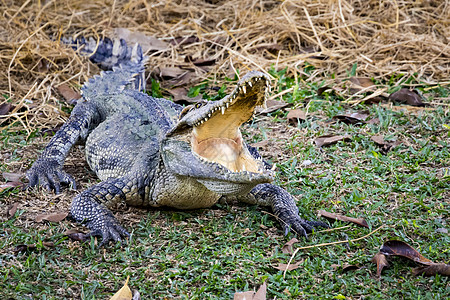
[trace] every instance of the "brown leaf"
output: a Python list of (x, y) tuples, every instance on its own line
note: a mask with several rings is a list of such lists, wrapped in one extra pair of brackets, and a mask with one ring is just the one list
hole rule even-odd
[(381, 273), (383, 268), (389, 266), (385, 255), (379, 252), (372, 258), (372, 262), (377, 264), (377, 274), (376, 272), (377, 277), (381, 277)]
[(295, 238), (293, 238), (285, 244), (282, 248), (282, 253), (288, 254), (292, 254), (293, 252), (293, 244), (299, 242), (299, 240)]
[(323, 216), (330, 219), (343, 221), (346, 222), (350, 222), (358, 225), (364, 227), (369, 228), (369, 226), (365, 219), (363, 218), (354, 218), (339, 214), (328, 212), (324, 210), (319, 210), (318, 212), (319, 216)]
[(360, 267), (356, 265), (348, 264), (344, 264), (342, 267), (342, 272), (344, 273), (354, 270), (358, 270)]
[(216, 60), (214, 59), (204, 59), (200, 58), (196, 59), (193, 59), (192, 56), (188, 55), (185, 58), (185, 62), (189, 62), (194, 64), (196, 66), (211, 66), (215, 64)]
[(268, 145), (269, 141), (270, 140), (262, 140), (262, 141), (254, 143), (251, 144), (251, 146), (258, 148), (262, 148)]
[(266, 300), (267, 286), (265, 282), (260, 286), (260, 287), (257, 292), (252, 291), (240, 292), (236, 292), (233, 299), (236, 300)]
[(446, 276), (450, 276), (450, 265), (449, 265), (442, 263), (433, 263), (433, 264), (425, 266), (418, 267), (412, 269), (412, 273), (416, 276), (420, 275), (429, 276), (434, 276), (438, 274)]
[(66, 218), (68, 214), (67, 212), (59, 212), (61, 213), (47, 214), (43, 214), (37, 215), (35, 221), (38, 222), (46, 221), (53, 222), (60, 222)]
[(189, 71), (182, 69), (178, 67), (162, 67), (158, 68), (158, 76), (162, 78), (163, 79), (167, 80), (175, 78), (178, 78), (182, 76)]
[(371, 119), (365, 122), (368, 124), (378, 124), (380, 123), (379, 118), (375, 118)]
[(125, 28), (116, 28), (113, 30), (113, 34), (115, 37), (124, 39), (129, 45), (133, 45), (139, 43), (142, 48), (143, 52), (152, 51), (164, 51), (169, 49), (169, 45), (165, 42), (154, 37), (146, 35), (140, 32), (132, 32)]
[(63, 96), (66, 101), (67, 102), (71, 104), (73, 103), (75, 102), (73, 101), (81, 98), (81, 94), (72, 89), (68, 84), (64, 83), (57, 87), (58, 92)]
[[(20, 252), (30, 251), (35, 250), (37, 249), (37, 245), (34, 243), (32, 244), (23, 244), (17, 245), (13, 251), (17, 253)], [(54, 243), (52, 242), (42, 242), (42, 245), (45, 247), (54, 247)]]
[(299, 121), (305, 121), (306, 119), (306, 114), (304, 111), (297, 109), (293, 109), (295, 110), (290, 110), (287, 116), (288, 123), (292, 125), (297, 125)]
[(395, 240), (391, 240), (384, 243), (380, 249), (380, 253), (385, 255), (400, 256), (405, 257), (414, 261), (420, 263), (427, 265), (433, 264), (433, 262), (422, 255), (415, 249), (408, 244), (402, 241)]
[(13, 217), (17, 211), (19, 204), (20, 203), (16, 202), (14, 203), (9, 206), (8, 206), (6, 214), (7, 218), (9, 219)]
[(5, 116), (9, 114), (9, 112), (13, 110), (14, 108), (14, 106), (12, 104), (8, 103), (3, 103), (1, 104), (0, 105), (0, 116)]
[(22, 178), (24, 174), (22, 173), (15, 173), (3, 172), (2, 175), (6, 180), (6, 181), (11, 182), (19, 182), (21, 178)]
[(394, 93), (389, 96), (389, 99), (395, 102), (404, 103), (414, 106), (425, 106), (428, 104), (423, 103), (421, 99), (421, 96), (414, 92), (406, 88), (403, 88), (398, 91)]
[(124, 285), (124, 286), (111, 297), (110, 300), (132, 300), (133, 295), (129, 287), (128, 286), (129, 276), (128, 276)]
[(73, 229), (66, 231), (64, 234), (74, 241), (78, 241), (83, 242), (89, 239), (89, 236), (86, 234), (76, 229)]
[(181, 37), (173, 38), (169, 40), (169, 44), (174, 45), (183, 45), (195, 43), (199, 42), (199, 38), (195, 36), (190, 36), (188, 37)]
[(253, 300), (266, 300), (267, 286), (265, 282), (260, 286), (260, 287), (256, 293), (253, 298)]
[(274, 266), (273, 267), (278, 270), (283, 271), (289, 271), (294, 270), (300, 267), (303, 262), (304, 261), (302, 261), (292, 264), (286, 264), (280, 263)]
[(355, 112), (357, 113), (353, 113), (338, 115), (334, 116), (333, 119), (338, 120), (347, 124), (354, 124), (361, 123), (365, 123), (365, 121), (369, 116), (369, 115), (363, 112), (364, 113)]
[(372, 80), (368, 78), (356, 77), (351, 77), (350, 80), (353, 84), (364, 88), (370, 87), (375, 85)]
[(267, 114), (275, 111), (282, 108), (289, 106), (289, 103), (284, 102), (275, 100), (267, 100), (266, 103), (267, 108), (266, 109), (262, 109), (258, 107), (256, 110), (257, 113), (262, 114)]
[(4, 192), (3, 191), (10, 188), (21, 187), (24, 185), (22, 182), (6, 182), (8, 183), (1, 184), (0, 187), (0, 192)]
[(381, 147), (382, 152), (387, 153), (387, 152), (401, 144), (401, 142), (399, 141), (385, 141), (383, 136), (379, 135), (376, 135), (371, 137), (371, 140), (375, 142), (377, 145)]
[(315, 141), (316, 146), (319, 147), (328, 146), (336, 143), (340, 141), (350, 141), (351, 139), (352, 138), (348, 135), (344, 136), (340, 135), (325, 135), (316, 138)]

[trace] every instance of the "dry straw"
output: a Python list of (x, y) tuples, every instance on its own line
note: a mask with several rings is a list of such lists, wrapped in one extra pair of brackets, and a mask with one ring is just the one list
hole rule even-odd
[(188, 43), (180, 44), (171, 43), (167, 49), (153, 53), (148, 66), (149, 72), (156, 72), (158, 68), (187, 66), (186, 57), (215, 59), (214, 67), (202, 68), (190, 65), (195, 74), (186, 84), (190, 85), (207, 77), (218, 79), (230, 74), (234, 68), (243, 71), (250, 70), (267, 70), (271, 65), (278, 69), (287, 68), (289, 73), (299, 77), (306, 62), (316, 67), (316, 71), (309, 80), (323, 80), (322, 75), (336, 74), (338, 78), (346, 77), (351, 65), (358, 63), (358, 75), (383, 79), (399, 73), (413, 75), (430, 84), (449, 82), (450, 73), (450, 26), (450, 2), (446, 0), (411, 1), (389, 0), (268, 1), (260, 0), (237, 0), (125, 1), (14, 1), (1, 0), (0, 5), (0, 78), (0, 93), (16, 107), (9, 113), (9, 119), (0, 126), (17, 121), (15, 129), (53, 128), (67, 117), (67, 113), (62, 110), (61, 97), (55, 89), (64, 82), (76, 89), (98, 69), (55, 40), (62, 35), (109, 36), (114, 28), (127, 28), (136, 32), (141, 32), (168, 42), (181, 37), (196, 37)]

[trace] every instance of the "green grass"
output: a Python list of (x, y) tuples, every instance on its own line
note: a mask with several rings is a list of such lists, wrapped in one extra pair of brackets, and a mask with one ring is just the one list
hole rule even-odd
[[(191, 211), (133, 209), (116, 214), (132, 235), (127, 245), (98, 249), (93, 241), (82, 244), (68, 240), (64, 232), (75, 225), (67, 220), (57, 224), (42, 224), (34, 222), (34, 203), (41, 203), (40, 213), (45, 213), (47, 197), (51, 198), (50, 207), (60, 200), (31, 191), (7, 190), (0, 193), (1, 228), (0, 233), (0, 293), (2, 299), (106, 299), (119, 289), (129, 275), (131, 289), (138, 289), (143, 298), (231, 299), (236, 291), (252, 290), (266, 280), (269, 298), (317, 299), (444, 299), (450, 292), (449, 278), (438, 275), (431, 277), (413, 276), (410, 271), (414, 264), (399, 258), (390, 259), (390, 267), (383, 270), (381, 281), (375, 277), (376, 267), (370, 261), (385, 240), (398, 239), (407, 242), (432, 261), (450, 263), (450, 235), (436, 232), (439, 227), (449, 229), (450, 189), (450, 130), (443, 124), (450, 125), (449, 106), (440, 106), (415, 114), (389, 109), (383, 106), (346, 105), (342, 99), (332, 94), (316, 95), (321, 83), (296, 82), (282, 72), (270, 71), (277, 79), (275, 93), (297, 85), (302, 89), (285, 95), (283, 99), (301, 109), (308, 103), (311, 118), (295, 127), (286, 124), (286, 112), (276, 111), (269, 120), (262, 122), (257, 118), (243, 129), (247, 141), (255, 142), (268, 138), (276, 147), (262, 150), (268, 160), (278, 166), (277, 183), (297, 197), (301, 215), (308, 219), (317, 219), (316, 212), (320, 209), (366, 218), (372, 229), (356, 227), (338, 229), (346, 224), (339, 222), (331, 224), (336, 231), (312, 234), (308, 240), (302, 239), (296, 246), (305, 246), (361, 237), (384, 224), (382, 229), (362, 240), (348, 244), (330, 245), (299, 251), (292, 262), (301, 262), (301, 267), (285, 274), (273, 268), (277, 263), (287, 263), (292, 256), (282, 253), (281, 248), (293, 235), (283, 236), (276, 220), (263, 208), (232, 204), (217, 205), (211, 209)], [(1, 171), (25, 171), (36, 157), (32, 146), (43, 139), (38, 136), (27, 139), (24, 132), (9, 133), (1, 132), (2, 153), (9, 153), (8, 158), (0, 163)], [(379, 124), (347, 125), (340, 122), (329, 122), (335, 114), (368, 108), (371, 118), (379, 118)], [(351, 135), (353, 140), (318, 149), (313, 142), (315, 137), (328, 133)], [(383, 153), (370, 137), (380, 133), (390, 140), (401, 140), (402, 144), (388, 153)], [(449, 97), (448, 88), (427, 89), (423, 85), (424, 96), (430, 100), (434, 97)], [(20, 210), (8, 221), (4, 215), (7, 205), (20, 201)], [(33, 251), (14, 253), (15, 245), (37, 243), (37, 248)], [(344, 272), (334, 265), (357, 264), (360, 269)], [(190, 90), (192, 95), (205, 91), (206, 84)], [(52, 241), (56, 246), (48, 248), (42, 246), (42, 241)], [(159, 84), (153, 82), (154, 93), (161, 93)], [(67, 201), (76, 194), (64, 191)], [(311, 160), (314, 164), (302, 167), (304, 160)], [(80, 165), (77, 170), (85, 174), (87, 169)], [(279, 128), (291, 130), (283, 133)], [(74, 174), (77, 179), (84, 174)]]

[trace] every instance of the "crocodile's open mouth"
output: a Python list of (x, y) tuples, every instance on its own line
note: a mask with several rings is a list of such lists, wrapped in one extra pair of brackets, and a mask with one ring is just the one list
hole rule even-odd
[(257, 106), (265, 106), (266, 95), (269, 88), (269, 82), (266, 76), (258, 75), (260, 76), (252, 76), (244, 77), (232, 93), (223, 99), (214, 103), (209, 107), (207, 111), (202, 112), (202, 118), (197, 119), (193, 126), (191, 137), (191, 143), (192, 151), (205, 160), (219, 164), (225, 167), (232, 172), (238, 172), (247, 171), (255, 173), (264, 173), (264, 168), (261, 160), (253, 157), (244, 144), (240, 130), (240, 126), (247, 121), (252, 118)]

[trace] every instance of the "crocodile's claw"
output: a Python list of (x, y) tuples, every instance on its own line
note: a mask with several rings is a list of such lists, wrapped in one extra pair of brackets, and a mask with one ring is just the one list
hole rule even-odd
[(324, 222), (316, 221), (310, 221), (302, 219), (299, 217), (294, 220), (291, 220), (285, 224), (284, 225), (284, 232), (286, 236), (289, 233), (291, 229), (298, 234), (307, 238), (309, 233), (313, 232), (315, 229), (315, 227), (320, 227), (329, 228), (329, 225)]
[(118, 242), (118, 241), (122, 243), (122, 239), (127, 237), (130, 235), (119, 223), (112, 215), (106, 215), (99, 220), (88, 222), (87, 225), (92, 231), (85, 236), (88, 238), (91, 236), (102, 236), (102, 241), (99, 246), (100, 247), (108, 245), (110, 241), (114, 242)]
[(41, 158), (43, 159), (38, 159), (26, 173), (26, 175), (29, 181), (28, 187), (32, 187), (40, 185), (49, 190), (53, 190), (59, 195), (61, 188), (61, 183), (66, 183), (72, 186), (73, 189), (76, 189), (76, 185), (75, 181), (72, 176), (67, 173), (63, 171), (60, 165), (56, 160), (47, 158)]

